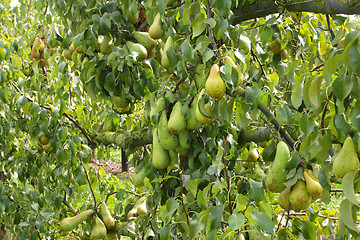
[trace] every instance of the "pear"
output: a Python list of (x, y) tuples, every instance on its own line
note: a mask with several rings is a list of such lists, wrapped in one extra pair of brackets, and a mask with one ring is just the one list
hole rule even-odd
[(46, 145), (49, 144), (50, 140), (42, 131), (39, 136), (39, 141), (42, 145)]
[(210, 70), (210, 72), (205, 84), (205, 88), (207, 93), (212, 97), (216, 99), (219, 99), (223, 97), (225, 93), (226, 89), (226, 87), (225, 83), (221, 77), (220, 74), (219, 70), (219, 66), (217, 64), (213, 64)]
[(286, 164), (290, 157), (290, 153), (288, 147), (285, 142), (281, 141), (277, 144), (277, 147), (275, 157), (273, 163), (267, 176), (265, 182), (267, 187), (271, 192), (275, 192), (279, 193), (283, 191), (286, 187), (285, 185), (287, 172), (285, 170)]
[(305, 179), (307, 192), (314, 198), (316, 199), (320, 197), (321, 197), (323, 189), (320, 183), (312, 178), (307, 171), (304, 171), (304, 177)]
[(106, 228), (107, 229), (111, 229), (115, 226), (115, 222), (110, 212), (107, 207), (105, 202), (102, 202), (100, 205), (100, 210), (99, 214)]
[(71, 61), (72, 60), (72, 56), (69, 51), (70, 50), (66, 49), (63, 51), (63, 54), (66, 59)]
[(160, 39), (162, 37), (163, 33), (162, 25), (161, 20), (160, 13), (156, 13), (158, 14), (156, 15), (153, 22), (149, 28), (148, 32), (149, 32), (150, 37), (154, 39)]
[(243, 50), (245, 54), (248, 54), (250, 52), (251, 48), (251, 43), (250, 39), (246, 36), (241, 35), (239, 38), (238, 43), (239, 43), (238, 47)]
[(177, 147), (179, 145), (177, 136), (169, 131), (168, 127), (168, 123), (165, 109), (161, 114), (158, 126), (158, 133), (159, 139), (161, 146), (167, 150), (175, 150)]
[(130, 41), (127, 41), (126, 43), (126, 47), (127, 47), (130, 53), (136, 53), (137, 57), (137, 60), (141, 61), (147, 58), (147, 53), (148, 55), (146, 48), (142, 45), (138, 43), (134, 43)]
[(225, 56), (224, 59), (225, 64), (227, 64), (231, 66), (236, 69), (236, 70), (238, 73), (238, 77), (237, 86), (241, 86), (243, 82), (243, 75), (239, 68), (238, 68), (234, 62), (229, 56)]
[(112, 40), (110, 35), (105, 35), (101, 42), (99, 44), (100, 52), (105, 55), (106, 55), (110, 54), (112, 50), (111, 49), (112, 43), (111, 45), (111, 40)]
[(155, 128), (153, 131), (153, 148), (152, 155), (153, 153), (152, 160), (153, 164), (155, 168), (160, 169), (164, 169), (168, 167), (170, 163), (169, 154), (167, 150), (162, 147), (158, 138), (158, 133), (157, 135), (158, 130)]
[(169, 69), (171, 65), (170, 66), (170, 62), (168, 58), (167, 53), (168, 49), (174, 44), (173, 38), (170, 36), (169, 36), (166, 41), (164, 45), (164, 48), (161, 54), (161, 64), (164, 68)]
[(121, 108), (127, 107), (129, 104), (129, 100), (126, 98), (125, 97), (113, 96), (112, 100), (116, 107)]
[[(196, 110), (195, 114), (198, 121), (203, 124), (208, 124), (212, 122), (211, 113), (211, 107), (210, 103), (207, 103), (203, 105), (200, 102), (202, 96), (205, 92), (205, 89), (203, 89), (200, 93), (198, 97), (196, 106)], [(201, 114), (199, 107), (200, 104), (200, 107), (203, 107), (204, 111), (203, 113), (206, 115)]]
[(138, 10), (138, 6), (136, 1), (132, 1), (131, 3), (130, 1), (130, 5), (127, 10), (123, 11), (125, 17), (127, 21), (128, 21), (133, 24), (136, 24), (138, 21), (139, 15)]
[(75, 216), (63, 219), (60, 223), (60, 226), (61, 230), (66, 231), (71, 231), (75, 228), (82, 222), (84, 221), (92, 215), (94, 214), (94, 211), (92, 210), (87, 210)]
[(34, 41), (32, 46), (31, 53), (32, 58), (34, 58), (38, 60), (39, 58), (40, 60), (40, 46), (42, 42), (42, 40), (38, 37), (36, 37)]
[(132, 180), (134, 185), (136, 186), (134, 187), (141, 187), (143, 186), (143, 182), (146, 175), (146, 169), (144, 166), (139, 172), (134, 175)]
[(72, 42), (69, 47), (69, 49), (68, 49), (70, 54), (74, 54), (73, 53), (75, 50), (74, 45)]
[(284, 60), (288, 57), (288, 53), (286, 49), (282, 50), (281, 54), (281, 58)]
[(277, 38), (273, 40), (270, 44), (270, 50), (275, 54), (280, 54), (282, 52), (281, 47), (281, 42), (279, 38)]
[(135, 203), (134, 208), (135, 210), (136, 208), (136, 212), (138, 216), (142, 214), (147, 214), (148, 210), (147, 212), (146, 199), (147, 198), (143, 197), (141, 198)]
[(251, 162), (257, 161), (257, 160), (259, 157), (259, 152), (257, 148), (254, 148), (250, 149), (250, 150), (248, 154), (247, 161), (253, 161)]
[(106, 236), (107, 232), (105, 224), (102, 221), (99, 217), (95, 215), (94, 217), (95, 225), (91, 232), (91, 236), (95, 239), (104, 239)]
[(133, 209), (135, 208), (132, 209), (128, 212), (127, 217), (128, 220), (131, 219), (135, 218), (137, 215), (137, 209)]
[(343, 146), (339, 153), (335, 158), (333, 161), (333, 170), (336, 176), (342, 179), (347, 173), (355, 169), (358, 169), (360, 166), (359, 160), (357, 156), (352, 138), (349, 135), (344, 142)]
[(290, 199), (291, 187), (289, 187), (285, 188), (280, 194), (279, 197), (278, 202), (281, 208), (283, 208), (285, 210), (290, 210), (292, 209), (290, 203)]
[(82, 45), (78, 46), (75, 50), (76, 52), (80, 54), (84, 54), (85, 53), (84, 49)]
[(170, 115), (168, 122), (168, 127), (169, 131), (176, 134), (182, 131), (186, 128), (186, 121), (184, 116), (181, 110), (182, 109), (182, 105), (180, 101), (178, 101), (174, 106)]
[(150, 37), (149, 33), (147, 32), (134, 31), (132, 34), (132, 35), (137, 41), (139, 43), (144, 46), (147, 50), (149, 52), (157, 45), (157, 41), (156, 41)]
[(174, 165), (178, 164), (178, 158), (179, 160), (178, 153), (177, 151), (169, 150), (168, 153), (169, 151), (170, 162), (170, 166), (174, 166)]
[(186, 129), (191, 130), (196, 130), (200, 128), (201, 127), (201, 123), (198, 120), (196, 116), (197, 100), (197, 98), (195, 98), (191, 104), (189, 111), (190, 115), (188, 119), (187, 120), (186, 125)]
[(155, 108), (151, 108), (149, 116), (151, 121), (155, 123), (156, 121), (153, 120), (153, 116), (158, 112), (162, 111), (164, 109), (166, 101), (165, 102), (165, 98), (162, 97), (158, 99), (155, 105)]
[(289, 200), (292, 208), (295, 210), (303, 210), (307, 208), (310, 205), (311, 201), (311, 197), (307, 191), (305, 181), (301, 180), (298, 180), (293, 187), (291, 191)]
[(185, 129), (178, 133), (179, 143), (179, 147), (175, 150), (181, 155), (185, 155), (191, 147), (189, 141), (189, 131), (186, 129)]

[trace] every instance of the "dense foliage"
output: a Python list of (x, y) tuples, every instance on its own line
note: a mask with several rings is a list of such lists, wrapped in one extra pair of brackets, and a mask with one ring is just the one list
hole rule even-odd
[[(0, 234), (16, 239), (91, 239), (100, 219), (106, 213), (101, 202), (105, 201), (116, 226), (107, 232), (107, 239), (134, 238), (151, 239), (318, 239), (332, 235), (339, 239), (358, 238), (359, 172), (360, 129), (359, 40), (360, 32), (356, 17), (287, 11), (287, 2), (277, 1), (279, 13), (238, 23), (235, 11), (258, 1), (120, 0), (116, 1), (96, 0), (63, 0), (32, 1), (20, 0), (17, 5), (5, 0), (0, 3), (0, 207)], [(122, 160), (117, 155), (121, 148), (127, 156), (130, 164), (136, 167), (136, 173), (129, 179), (120, 180), (101, 169), (90, 168), (89, 162)], [(89, 214), (74, 229), (60, 226), (62, 220), (90, 209)], [(278, 196), (286, 188), (291, 202), (285, 208)], [(305, 188), (305, 182), (315, 182), (313, 189)], [(301, 194), (307, 199), (300, 203), (296, 200)]]

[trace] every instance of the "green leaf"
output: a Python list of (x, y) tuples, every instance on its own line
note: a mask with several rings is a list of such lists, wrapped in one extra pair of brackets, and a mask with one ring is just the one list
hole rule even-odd
[(111, 16), (110, 14), (106, 12), (103, 16), (99, 18), (98, 27), (98, 33), (101, 35), (105, 35), (109, 33), (111, 26)]
[(264, 197), (263, 191), (263, 187), (262, 182), (256, 181), (250, 178), (249, 180), (250, 186), (249, 197), (253, 199), (257, 202), (261, 201)]
[(8, 92), (7, 88), (0, 88), (0, 100), (5, 103), (9, 102), (8, 101)]
[(174, 212), (175, 212), (179, 205), (178, 201), (174, 198), (169, 198), (166, 202), (160, 209), (160, 216), (165, 223), (166, 224), (168, 224), (170, 221)]
[(291, 110), (288, 106), (289, 105), (283, 105), (283, 107), (282, 105), (278, 111), (280, 116), (289, 124), (293, 121), (293, 114)]
[(210, 228), (211, 230), (215, 230), (219, 228), (222, 218), (223, 209), (223, 205), (216, 205), (212, 210), (210, 216)]
[(316, 240), (316, 235), (317, 237), (316, 231), (315, 224), (312, 222), (307, 221), (302, 223), (302, 234), (304, 238), (304, 239), (311, 240)]
[(191, 220), (190, 225), (190, 232), (189, 234), (192, 239), (194, 239), (197, 234), (204, 229), (205, 225), (206, 224), (202, 221), (200, 220), (202, 219), (196, 216), (196, 218)]
[(345, 77), (345, 75), (339, 75), (335, 80), (332, 85), (334, 94), (340, 101), (342, 101), (349, 95), (352, 90), (353, 86), (353, 81), (349, 78)]
[(170, 229), (171, 225), (169, 224), (161, 228), (160, 233), (160, 240), (170, 240), (171, 238), (170, 233)]
[(243, 213), (233, 213), (229, 218), (229, 225), (232, 230), (241, 229), (245, 222), (245, 215), (244, 217)]
[(295, 84), (295, 71), (297, 67), (301, 64), (300, 60), (296, 60), (291, 62), (290, 62), (286, 69), (286, 73), (287, 79), (291, 84)]
[(258, 212), (254, 213), (251, 213), (251, 216), (253, 220), (255, 220), (257, 226), (259, 226), (259, 228), (270, 234), (274, 233), (273, 232), (274, 225), (272, 221), (267, 215), (266, 213), (262, 212)]
[(351, 45), (349, 49), (349, 64), (352, 71), (358, 75), (360, 75), (360, 63), (359, 58), (360, 60), (360, 54), (358, 48), (358, 40), (359, 42), (358, 38), (354, 43), (354, 44)]
[(227, 29), (229, 25), (227, 20), (225, 19), (220, 19), (222, 20), (218, 21), (214, 29), (213, 28), (214, 36), (217, 40), (218, 40), (223, 37), (223, 36)]
[(347, 199), (345, 199), (341, 202), (339, 210), (340, 212), (340, 221), (341, 221), (350, 229), (356, 232), (357, 232), (357, 226), (353, 217), (352, 209), (352, 205), (350, 201)]
[(228, 17), (230, 13), (231, 5), (232, 1), (230, 0), (223, 0), (221, 1), (215, 1), (215, 2), (217, 9), (224, 18), (227, 18)]
[(358, 100), (355, 105), (351, 110), (350, 118), (352, 125), (357, 129), (355, 130), (360, 131), (360, 101)]
[(342, 189), (344, 192), (346, 198), (353, 204), (359, 206), (359, 202), (355, 194), (354, 187), (354, 183), (355, 177), (359, 171), (360, 170), (353, 170), (345, 175), (342, 180)]
[(186, 39), (181, 46), (181, 49), (182, 53), (186, 60), (191, 62), (192, 58), (192, 49), (187, 39)]
[(334, 124), (339, 133), (345, 136), (350, 130), (350, 126), (348, 122), (346, 121), (345, 116), (344, 114), (336, 114), (334, 117)]
[(292, 105), (296, 108), (298, 108), (301, 106), (303, 97), (303, 82), (301, 77), (296, 76), (295, 79), (295, 84), (293, 88), (292, 87), (291, 101)]
[(247, 86), (246, 89), (245, 97), (246, 101), (251, 103), (255, 106), (253, 107), (257, 107), (257, 106), (261, 100), (262, 97), (261, 92), (257, 87), (253, 86)]
[(307, 136), (312, 133), (314, 129), (315, 123), (313, 119), (314, 118), (309, 117), (308, 114), (303, 114), (300, 119), (299, 123), (300, 129), (304, 132), (305, 136)]

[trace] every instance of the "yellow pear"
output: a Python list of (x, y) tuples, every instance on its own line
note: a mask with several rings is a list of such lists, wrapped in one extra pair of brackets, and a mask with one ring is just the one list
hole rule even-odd
[(224, 59), (225, 64), (227, 64), (231, 66), (236, 69), (236, 70), (238, 73), (238, 79), (237, 86), (241, 86), (243, 82), (243, 75), (239, 68), (238, 68), (234, 62), (229, 56), (225, 56)]
[(160, 39), (162, 37), (163, 33), (163, 31), (162, 26), (160, 13), (156, 13), (158, 14), (156, 15), (153, 22), (149, 28), (148, 32), (149, 32), (150, 37), (154, 39)]
[(107, 232), (105, 224), (102, 221), (98, 216), (94, 215), (95, 226), (93, 228), (91, 232), (91, 236), (95, 239), (104, 239), (106, 236)]
[(82, 222), (84, 221), (92, 215), (94, 214), (94, 211), (92, 210), (87, 210), (75, 216), (66, 218), (61, 221), (60, 224), (60, 228), (64, 231), (71, 231), (75, 228)]
[(68, 49), (70, 54), (74, 54), (73, 53), (75, 50), (74, 45), (72, 42), (69, 47), (69, 49)]
[(333, 161), (333, 170), (336, 176), (340, 178), (342, 178), (349, 172), (360, 167), (359, 159), (358, 159), (354, 144), (351, 137), (349, 135), (344, 142), (343, 146), (339, 153), (335, 158)]
[(141, 198), (135, 203), (134, 208), (135, 210), (136, 208), (136, 212), (138, 216), (142, 214), (147, 214), (148, 210), (147, 212), (146, 199), (147, 198), (143, 197)]
[(107, 207), (105, 202), (102, 202), (100, 205), (100, 209), (99, 214), (102, 220), (105, 225), (106, 229), (111, 229), (115, 226), (115, 222), (110, 212)]
[(304, 171), (304, 177), (305, 179), (307, 192), (314, 198), (318, 198), (321, 197), (323, 190), (323, 189), (320, 183), (312, 178), (307, 171)]
[(50, 143), (50, 140), (42, 131), (39, 136), (39, 141), (42, 145), (46, 145)]
[(254, 148), (250, 149), (250, 150), (248, 154), (247, 161), (253, 161), (251, 162), (257, 161), (257, 160), (259, 157), (259, 152), (257, 148)]
[(217, 64), (213, 64), (210, 70), (210, 72), (205, 84), (205, 88), (207, 93), (213, 98), (218, 99), (222, 98), (224, 95), (226, 90), (226, 86), (224, 81), (223, 80), (220, 75), (219, 67)]
[[(204, 90), (203, 88), (199, 95), (197, 100), (196, 109), (195, 115), (198, 121), (203, 124), (208, 124), (212, 122), (211, 113), (211, 107), (210, 103), (203, 104), (202, 105), (200, 101), (202, 96), (205, 92), (205, 88)], [(205, 115), (201, 114), (199, 107), (199, 101), (201, 106), (204, 110), (203, 114)]]
[(36, 37), (34, 41), (32, 46), (31, 53), (32, 57), (38, 60), (39, 58), (40, 60), (40, 48), (42, 41), (39, 37)]

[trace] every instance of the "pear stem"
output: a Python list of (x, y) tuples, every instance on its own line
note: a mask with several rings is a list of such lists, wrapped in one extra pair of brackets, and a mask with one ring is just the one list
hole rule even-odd
[(78, 154), (78, 158), (79, 158), (84, 170), (86, 178), (88, 182), (89, 187), (91, 191), (94, 201), (94, 205), (96, 208), (96, 198), (90, 182), (89, 175), (88, 177), (87, 169), (86, 169), (84, 164), (80, 156)]

